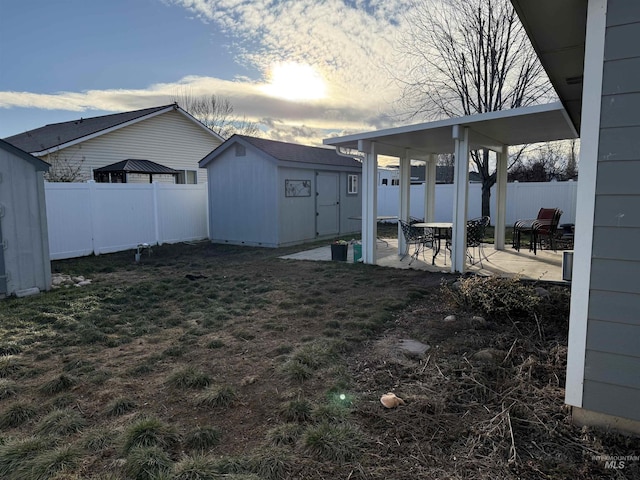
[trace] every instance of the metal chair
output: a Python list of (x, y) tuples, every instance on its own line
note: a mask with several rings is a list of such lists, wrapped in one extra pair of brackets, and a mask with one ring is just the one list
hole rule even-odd
[(400, 224), (405, 241), (405, 251), (401, 259), (402, 261), (409, 253), (410, 246), (413, 245), (415, 249), (411, 256), (413, 259), (408, 263), (410, 263), (417, 258), (421, 250), (424, 251), (425, 247), (433, 245), (433, 236), (426, 232), (422, 229), (414, 227), (412, 224), (400, 219), (398, 221)]
[(472, 265), (478, 262), (474, 262), (475, 256), (470, 253), (470, 250), (477, 249), (479, 262), (482, 268), (482, 257), (487, 257), (484, 253), (484, 248), (483, 241), (486, 233), (486, 229), (490, 222), (490, 216), (482, 216), (484, 217), (469, 220), (467, 223), (467, 251), (466, 253)]
[(556, 244), (555, 240), (560, 218), (563, 212), (557, 208), (551, 209), (544, 209), (543, 207), (540, 211), (534, 224), (535, 236), (535, 241), (537, 241), (542, 250), (546, 244), (551, 249), (556, 250)]
[(514, 225), (513, 236), (513, 248), (519, 251), (520, 247), (522, 234), (529, 234), (530, 238), (529, 247), (530, 251), (533, 250), (534, 254), (537, 254), (538, 243), (543, 249), (543, 240), (547, 243), (555, 250), (555, 244), (554, 237), (556, 233), (562, 211), (556, 208), (541, 208), (536, 219), (517, 220)]

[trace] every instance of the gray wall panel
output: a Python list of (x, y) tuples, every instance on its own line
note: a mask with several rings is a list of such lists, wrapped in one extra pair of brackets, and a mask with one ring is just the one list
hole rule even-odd
[(601, 116), (601, 128), (636, 126), (640, 125), (640, 93), (629, 93), (625, 94), (608, 95), (602, 97)]
[(591, 292), (589, 300), (589, 318), (592, 320), (600, 320), (611, 321), (636, 325), (640, 327), (640, 294), (613, 292), (595, 290)]
[(591, 285), (591, 289), (632, 293), (640, 293), (640, 279), (639, 281), (640, 265), (638, 262), (592, 258)]
[(598, 161), (640, 160), (640, 126), (624, 127), (602, 129), (600, 133), (600, 141)]
[[(640, 262), (640, 249), (638, 247), (640, 244), (640, 228), (597, 227), (594, 227), (593, 248), (592, 254), (593, 258), (604, 258), (635, 261)], [(638, 282), (640, 282), (640, 278), (636, 277)], [(640, 263), (637, 265), (640, 269)]]
[(636, 195), (640, 194), (640, 161), (626, 160), (628, 161), (608, 162), (600, 162), (598, 166), (598, 171), (596, 185), (596, 195)]
[(591, 269), (583, 399), (582, 408), (602, 413), (640, 420), (640, 264), (640, 255), (634, 251), (640, 241), (640, 130), (640, 24), (640, 1), (608, 0), (607, 8), (601, 108), (592, 257)]
[(606, 31), (604, 59), (605, 61), (625, 58), (636, 57), (640, 56), (640, 42), (636, 39), (640, 38), (640, 23), (633, 23), (625, 25), (608, 27)]
[(640, 388), (640, 358), (612, 354), (594, 351), (587, 351), (585, 363), (585, 379), (634, 388)]
[(606, 23), (608, 27), (611, 26), (620, 25), (635, 22), (640, 22), (640, 2), (635, 0), (631, 1), (627, 0), (609, 0), (607, 14)]
[(594, 226), (623, 227), (640, 227), (640, 196), (626, 195), (600, 195), (596, 204), (594, 222)]
[(603, 94), (616, 94), (638, 92), (640, 89), (640, 58), (636, 57), (634, 58), (605, 62), (603, 74)]
[(591, 350), (608, 353), (640, 358), (639, 344), (640, 340), (640, 326), (634, 325), (595, 320), (590, 320), (587, 333), (587, 350)]
[(584, 384), (583, 403), (583, 408), (594, 411), (611, 415), (619, 416), (635, 420), (640, 420), (640, 390), (636, 389), (586, 380)]

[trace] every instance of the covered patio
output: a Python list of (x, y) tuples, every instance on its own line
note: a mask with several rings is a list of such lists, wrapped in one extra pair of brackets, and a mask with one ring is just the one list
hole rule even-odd
[[(523, 248), (519, 251), (508, 248), (503, 250), (485, 249), (486, 257), (482, 258), (482, 263), (467, 264), (467, 271), (486, 276), (495, 275), (503, 277), (518, 277), (523, 279), (559, 282), (563, 280), (562, 270), (563, 250), (539, 250), (535, 256), (528, 248)], [(403, 258), (398, 253), (398, 240), (394, 238), (386, 238), (378, 241), (376, 247), (376, 265), (390, 268), (411, 269), (435, 272), (450, 272), (451, 264), (448, 251), (442, 251), (436, 258), (433, 265), (429, 250), (412, 260), (410, 256)], [(330, 244), (284, 256), (281, 258), (295, 260), (322, 261), (331, 261), (331, 253)], [(352, 246), (348, 250), (347, 263), (353, 263), (354, 250)]]
[[(492, 212), (491, 223), (495, 225), (494, 250), (505, 251), (505, 226), (507, 170), (510, 146), (577, 138), (577, 134), (561, 102), (552, 103), (475, 115), (325, 139), (323, 144), (335, 146), (338, 150), (356, 150), (364, 153), (362, 179), (362, 258), (364, 263), (377, 264), (381, 251), (376, 244), (377, 234), (377, 172), (379, 155), (391, 156), (399, 158), (400, 195), (398, 219), (409, 221), (410, 197), (410, 173), (412, 160), (424, 161), (426, 170), (425, 191), (425, 222), (434, 222), (436, 158), (438, 154), (453, 154), (455, 159), (454, 178), (455, 193), (452, 208), (451, 260), (447, 268), (452, 272), (464, 273), (467, 269), (467, 212), (470, 150), (487, 149), (496, 153), (496, 212)], [(405, 251), (405, 242), (399, 227), (396, 257)]]

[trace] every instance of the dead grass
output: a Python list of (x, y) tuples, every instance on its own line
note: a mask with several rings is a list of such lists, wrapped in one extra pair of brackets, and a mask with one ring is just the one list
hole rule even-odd
[[(423, 272), (392, 270), (367, 265), (286, 261), (277, 258), (296, 249), (273, 250), (201, 244), (158, 247), (137, 266), (130, 252), (53, 263), (54, 271), (93, 278), (92, 285), (2, 302), (0, 373), (7, 396), (0, 401), (0, 476), (12, 479), (32, 470), (43, 478), (123, 479), (128, 478), (234, 478), (241, 479), (328, 478), (368, 479), (547, 478), (554, 479), (639, 478), (638, 461), (617, 472), (592, 459), (594, 455), (638, 455), (639, 439), (573, 426), (563, 400), (567, 334), (567, 291), (550, 289), (549, 308), (535, 306), (533, 315), (462, 301), (442, 290), (441, 283), (451, 284), (455, 278)], [(399, 338), (414, 338), (432, 346), (424, 358), (404, 357), (392, 348)], [(378, 398), (391, 390), (407, 402), (395, 410), (384, 410)], [(456, 322), (442, 322), (445, 315), (457, 314)], [(485, 322), (472, 320), (482, 310)], [(60, 445), (49, 434), (65, 440)]]

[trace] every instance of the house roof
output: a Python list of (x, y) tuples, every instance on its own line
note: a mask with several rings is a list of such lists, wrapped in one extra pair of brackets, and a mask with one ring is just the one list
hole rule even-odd
[(13, 154), (32, 164), (35, 167), (36, 171), (48, 171), (50, 167), (48, 163), (41, 160), (5, 141), (0, 139), (0, 148)]
[(54, 149), (64, 148), (137, 122), (175, 109), (222, 141), (221, 137), (209, 129), (175, 104), (166, 105), (133, 111), (88, 118), (82, 118), (71, 121), (52, 124), (5, 138), (6, 141), (19, 148), (36, 155), (46, 154), (49, 150)]
[(175, 174), (180, 173), (176, 170), (148, 160), (134, 159), (128, 159), (95, 169), (94, 172), (118, 172), (139, 173), (162, 174)]
[(309, 146), (235, 134), (200, 161), (200, 167), (203, 168), (210, 162), (233, 144), (238, 142), (255, 148), (267, 154), (274, 159), (279, 161), (336, 166), (344, 167), (361, 168), (361, 163), (352, 157), (346, 157), (338, 154), (335, 149)]
[(324, 144), (358, 150), (360, 142), (375, 142), (375, 152), (382, 155), (403, 156), (408, 149), (412, 159), (426, 159), (429, 154), (438, 153), (454, 153), (455, 143), (452, 133), (455, 128), (469, 127), (469, 144), (471, 149), (484, 148), (501, 151), (504, 145), (517, 145), (547, 141), (576, 138), (577, 134), (562, 105), (558, 102), (491, 112), (430, 122), (325, 139)]
[(550, 80), (575, 127), (579, 132), (581, 112), (587, 9), (587, 0), (538, 0), (534, 2), (527, 0), (511, 0), (514, 7)]

